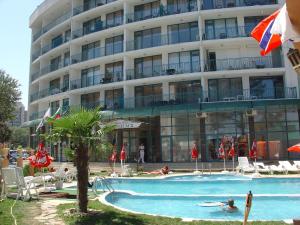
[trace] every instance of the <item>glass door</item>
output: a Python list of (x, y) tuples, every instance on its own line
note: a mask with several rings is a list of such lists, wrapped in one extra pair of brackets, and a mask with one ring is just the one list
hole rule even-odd
[(172, 147), (171, 136), (163, 136), (162, 138), (161, 136), (161, 141), (162, 161), (165, 162), (171, 162), (172, 160), (172, 156), (171, 151)]

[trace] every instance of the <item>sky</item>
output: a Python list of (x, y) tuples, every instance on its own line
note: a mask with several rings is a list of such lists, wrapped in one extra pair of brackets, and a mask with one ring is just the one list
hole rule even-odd
[(32, 13), (39, 4), (43, 2), (43, 0), (19, 0), (15, 1), (11, 0), (0, 0), (0, 25), (1, 29), (0, 36), (0, 69), (4, 70), (14, 78), (18, 80), (21, 86), (22, 97), (21, 101), (27, 109), (28, 101), (29, 69), (30, 57), (31, 35), (31, 31), (29, 28), (29, 18)]

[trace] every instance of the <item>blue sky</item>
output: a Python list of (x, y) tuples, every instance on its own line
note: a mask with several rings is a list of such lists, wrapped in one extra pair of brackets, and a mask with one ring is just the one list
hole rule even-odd
[(22, 97), (22, 101), (26, 108), (28, 103), (28, 87), (29, 73), (30, 51), (31, 31), (29, 28), (29, 18), (31, 14), (34, 10), (43, 0), (19, 0), (15, 1), (11, 0), (0, 0), (0, 25), (1, 29), (0, 38), (0, 68), (5, 70), (9, 74), (19, 81), (21, 85)]

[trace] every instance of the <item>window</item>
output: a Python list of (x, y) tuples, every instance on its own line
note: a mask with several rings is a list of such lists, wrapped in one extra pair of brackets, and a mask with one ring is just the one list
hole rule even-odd
[(197, 9), (197, 0), (168, 0), (167, 3), (168, 14), (174, 14), (188, 12), (192, 11), (196, 11)]
[(123, 108), (124, 100), (123, 89), (116, 89), (114, 90), (109, 90), (105, 91), (105, 108), (108, 109), (116, 109)]
[(151, 47), (158, 46), (161, 44), (161, 29), (159, 26), (158, 28), (154, 28), (140, 31), (136, 31), (134, 35), (135, 45), (135, 49), (139, 49)]
[(83, 35), (84, 35), (94, 32), (102, 30), (102, 24), (101, 17), (98, 17), (96, 18), (83, 23)]
[(198, 26), (198, 22), (192, 22), (188, 23), (178, 24), (168, 26), (168, 40), (170, 44), (179, 43), (184, 42), (195, 41), (199, 40), (199, 33)]
[(232, 100), (236, 99), (239, 95), (243, 95), (242, 79), (240, 78), (230, 78), (226, 79), (209, 79), (208, 82), (208, 89), (209, 101), (224, 101), (230, 98), (232, 98)]
[(193, 50), (195, 51), (191, 51), (179, 52), (169, 53), (169, 57), (168, 58), (169, 62), (168, 69), (172, 69), (176, 70), (174, 72), (186, 73), (195, 72), (199, 72), (200, 70), (200, 61), (199, 50)]
[(283, 98), (284, 96), (284, 90), (283, 77), (281, 76), (276, 76), (270, 77), (272, 76), (268, 77), (250, 77), (250, 90), (251, 98), (266, 99), (270, 99)]
[(205, 39), (220, 39), (237, 37), (238, 35), (237, 19), (235, 18), (228, 18), (226, 19), (206, 20), (205, 23)]
[(59, 101), (53, 101), (55, 102), (51, 102), (50, 105), (51, 111), (51, 115), (52, 115), (57, 112), (57, 111), (60, 106)]
[(56, 37), (52, 39), (51, 44), (51, 48), (54, 48), (62, 44), (63, 42), (63, 36), (61, 35), (60, 35), (56, 36)]
[(54, 71), (59, 69), (61, 65), (61, 56), (59, 56), (53, 59), (51, 59), (50, 64), (50, 72)]
[(117, 26), (123, 24), (123, 10), (118, 10), (120, 11), (113, 12), (106, 15), (106, 26), (108, 27), (112, 27)]
[(123, 35), (119, 35), (111, 38), (107, 38), (105, 41), (105, 51), (106, 55), (110, 55), (118, 53), (123, 52)]
[(115, 1), (117, 0), (84, 0), (83, 10), (86, 11), (88, 10), (96, 7), (99, 6)]
[(101, 80), (100, 73), (100, 66), (95, 66), (97, 67), (93, 67), (86, 69), (82, 70), (81, 73), (81, 87), (87, 87), (95, 85), (100, 84), (100, 78)]
[(153, 2), (152, 2), (140, 5), (135, 6), (134, 13), (134, 20), (136, 21), (143, 20), (159, 16), (160, 5), (160, 1), (155, 1)]
[(70, 52), (66, 52), (64, 55), (64, 66), (68, 66), (70, 63)]
[(69, 74), (65, 74), (67, 75), (64, 75), (63, 80), (63, 84), (62, 91), (64, 92), (68, 90), (69, 90)]
[(169, 97), (170, 101), (174, 101), (177, 103), (197, 103), (199, 98), (201, 95), (202, 88), (201, 87), (201, 81), (199, 80), (195, 80), (193, 81), (173, 82), (169, 84)]
[(135, 105), (136, 107), (153, 106), (160, 103), (162, 100), (162, 85), (160, 84), (154, 84), (156, 85), (139, 86), (135, 87)]
[(94, 108), (100, 105), (99, 104), (100, 93), (96, 92), (94, 93), (85, 94), (81, 95), (81, 106), (88, 109)]
[(56, 94), (60, 92), (60, 78), (56, 78), (58, 79), (55, 79), (51, 81), (50, 80), (49, 87), (50, 95), (52, 95)]
[(67, 30), (65, 33), (64, 38), (64, 42), (67, 42), (71, 40), (71, 30)]
[(106, 78), (108, 82), (110, 82), (115, 81), (113, 82), (122, 81), (123, 79), (123, 62), (121, 61), (119, 62), (118, 62), (107, 64), (105, 66), (105, 78)]
[(155, 55), (157, 56), (152, 56), (141, 58), (139, 58), (135, 59), (135, 78), (142, 78), (147, 77), (156, 76), (160, 74), (162, 69), (162, 61), (161, 55)]
[(62, 114), (64, 114), (68, 112), (69, 110), (69, 98), (65, 98), (67, 99), (63, 99), (62, 106)]
[(88, 44), (82, 46), (82, 61), (83, 61), (95, 58), (100, 56), (100, 41), (98, 41)]

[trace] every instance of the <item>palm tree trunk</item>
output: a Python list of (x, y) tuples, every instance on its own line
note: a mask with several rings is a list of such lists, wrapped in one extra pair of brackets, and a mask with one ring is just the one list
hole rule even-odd
[(77, 158), (76, 156), (77, 162), (77, 166), (76, 164), (77, 170), (77, 182), (78, 198), (79, 212), (82, 213), (86, 213), (87, 211), (88, 197), (88, 145), (87, 145), (83, 143), (79, 143), (79, 147), (77, 150)]

